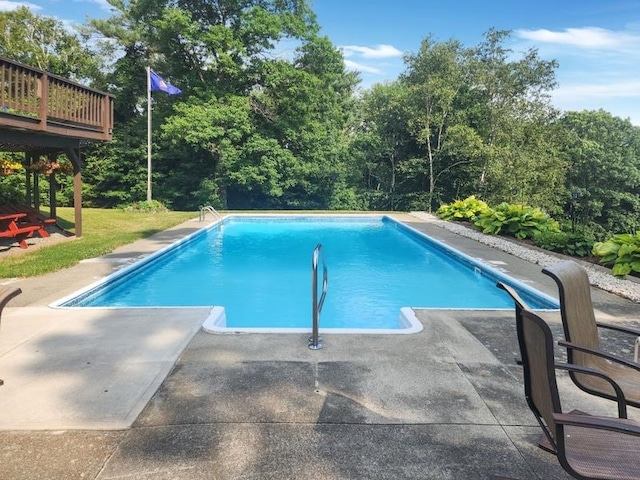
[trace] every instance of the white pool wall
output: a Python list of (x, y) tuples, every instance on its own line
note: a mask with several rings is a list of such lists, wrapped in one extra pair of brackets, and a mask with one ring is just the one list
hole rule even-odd
[[(226, 323), (226, 315), (224, 307), (216, 306), (211, 309), (209, 316), (203, 323), (202, 328), (209, 333), (311, 333), (311, 325), (307, 328), (277, 328), (261, 327), (257, 328), (243, 327), (228, 327)], [(399, 328), (393, 329), (342, 328), (322, 328), (322, 323), (320, 318), (319, 327), (320, 333), (351, 334), (411, 334), (419, 332), (423, 330), (423, 326), (411, 307), (401, 307), (398, 320)]]

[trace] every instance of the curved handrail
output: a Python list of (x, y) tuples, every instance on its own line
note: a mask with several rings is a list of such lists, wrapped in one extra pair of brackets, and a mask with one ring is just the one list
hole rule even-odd
[(211, 206), (201, 206), (200, 208), (199, 217), (199, 221), (204, 221), (206, 214), (207, 213), (211, 213), (215, 219), (219, 220), (223, 217)]
[[(322, 339), (319, 335), (319, 323), (320, 315), (325, 300), (328, 287), (328, 271), (322, 255), (322, 245), (318, 244), (314, 250), (312, 258), (312, 334), (309, 340), (309, 348), (314, 350), (323, 348)], [(322, 260), (323, 271), (322, 288), (322, 293), (318, 300), (318, 265), (321, 258)]]

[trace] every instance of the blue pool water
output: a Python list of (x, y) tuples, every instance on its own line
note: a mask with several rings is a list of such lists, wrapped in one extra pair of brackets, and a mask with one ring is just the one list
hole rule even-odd
[[(321, 318), (323, 328), (360, 328), (397, 329), (400, 307), (492, 309), (497, 308), (513, 308), (513, 301), (494, 285), (501, 275), (474, 264), (470, 258), (444, 251), (445, 247), (386, 217), (316, 217), (230, 217), (216, 227), (197, 235), (177, 248), (169, 250), (146, 264), (64, 303), (63, 306), (116, 307), (223, 305), (228, 327), (309, 327), (311, 320), (311, 258), (315, 246), (320, 242), (329, 276), (329, 287)], [(544, 296), (536, 297), (535, 292), (519, 290), (534, 308), (555, 308)]]

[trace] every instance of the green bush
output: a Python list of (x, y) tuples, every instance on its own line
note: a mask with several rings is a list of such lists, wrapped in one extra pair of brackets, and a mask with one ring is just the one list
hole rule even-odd
[(134, 203), (123, 208), (124, 212), (132, 212), (155, 213), (163, 213), (169, 211), (166, 207), (162, 202), (155, 200), (146, 201), (138, 202)]
[(624, 276), (631, 273), (640, 273), (640, 230), (634, 234), (618, 234), (606, 241), (602, 242), (597, 242), (594, 246), (592, 251), (593, 255), (600, 257), (600, 263), (612, 267), (612, 274), (618, 276)]
[(542, 231), (534, 234), (533, 239), (535, 245), (543, 249), (560, 253), (572, 256), (583, 257), (587, 256), (591, 253), (595, 239), (592, 235), (582, 232), (568, 232)]
[(478, 199), (474, 196), (470, 196), (463, 200), (459, 199), (449, 204), (444, 204), (440, 206), (436, 213), (441, 219), (457, 221), (467, 220), (473, 223), (478, 217), (482, 213), (490, 210), (489, 206), (483, 201)]
[(0, 176), (0, 205), (17, 204), (24, 203), (25, 194), (24, 193), (24, 177), (19, 175), (9, 175), (7, 176)]
[(520, 239), (531, 238), (536, 234), (543, 231), (560, 232), (559, 224), (540, 209), (520, 204), (511, 204), (504, 202), (493, 209), (489, 209), (481, 213), (474, 224), (486, 234), (501, 234), (515, 237)]

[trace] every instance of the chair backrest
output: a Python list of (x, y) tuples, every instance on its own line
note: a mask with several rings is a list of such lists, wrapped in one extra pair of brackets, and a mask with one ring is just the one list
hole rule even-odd
[(520, 315), (516, 315), (516, 323), (519, 346), (521, 351), (524, 381), (525, 397), (529, 406), (554, 449), (556, 448), (556, 442), (554, 437), (555, 423), (552, 417), (552, 413), (561, 413), (561, 404), (558, 392), (555, 373), (554, 346), (552, 332), (544, 320), (534, 313), (522, 308)]
[[(560, 262), (545, 268), (541, 271), (554, 279), (558, 286), (561, 311), (565, 339), (570, 342), (597, 350), (600, 348), (597, 326), (592, 302), (590, 285), (588, 275), (585, 269), (571, 260)], [(580, 365), (587, 365), (590, 355), (569, 349), (568, 354), (569, 363), (574, 363)]]

